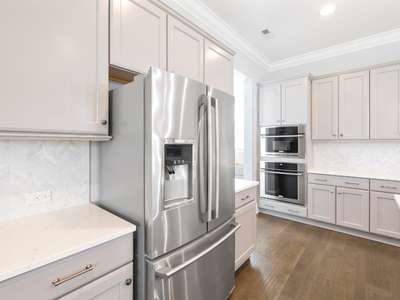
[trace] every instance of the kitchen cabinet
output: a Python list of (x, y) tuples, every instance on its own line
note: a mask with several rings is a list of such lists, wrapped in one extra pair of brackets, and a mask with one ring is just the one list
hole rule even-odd
[(369, 71), (365, 71), (354, 73), (339, 75), (339, 139), (369, 139)]
[(367, 190), (352, 189), (337, 187), (337, 197), (336, 202), (337, 206), (336, 211), (336, 224), (339, 225), (363, 231), (369, 231), (369, 191)]
[(110, 0), (110, 64), (139, 73), (146, 73), (151, 66), (163, 69), (166, 69), (167, 51), (167, 13), (147, 0)]
[(308, 184), (308, 217), (312, 219), (324, 222), (335, 224), (336, 218), (336, 202), (335, 187), (331, 186), (312, 184)]
[(280, 126), (281, 124), (281, 88), (280, 84), (271, 84), (269, 85), (261, 86), (260, 90), (259, 115), (259, 120), (260, 126), (275, 126), (273, 125)]
[(281, 83), (282, 119), (282, 124), (286, 125), (291, 124), (307, 124), (307, 111), (308, 105), (307, 101), (308, 93), (307, 86), (308, 79), (301, 78), (303, 79), (292, 80)]
[(338, 138), (338, 100), (339, 102), (338, 93), (338, 77), (334, 76), (334, 77), (325, 78), (312, 81), (312, 139), (335, 140)]
[(371, 70), (371, 112), (370, 110), (371, 122), (370, 126), (371, 134), (371, 139), (400, 139), (400, 65), (395, 65), (386, 67), (378, 68)]
[(394, 238), (400, 238), (400, 210), (396, 203), (394, 198), (394, 194), (389, 193), (377, 192), (371, 191), (370, 196), (370, 232)]
[(205, 55), (204, 70), (204, 83), (210, 86), (221, 90), (228, 94), (233, 95), (233, 56), (229, 53), (214, 43), (207, 39), (205, 39), (204, 46)]
[(60, 298), (60, 300), (80, 300), (84, 299), (99, 300), (133, 300), (133, 280), (132, 276), (133, 272), (133, 262), (112, 272), (65, 296)]
[(175, 73), (203, 82), (204, 60), (204, 37), (188, 26), (177, 19), (169, 15), (168, 18), (168, 70)]
[(3, 71), (0, 76), (0, 85), (2, 93), (0, 104), (0, 136), (24, 135), (53, 136), (57, 135), (100, 138), (108, 135), (108, 0), (34, 1), (5, 1), (0, 9), (2, 46), (0, 50), (0, 63)]

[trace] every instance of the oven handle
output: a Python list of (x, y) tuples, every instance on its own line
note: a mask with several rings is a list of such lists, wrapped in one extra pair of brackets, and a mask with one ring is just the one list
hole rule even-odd
[(268, 171), (264, 169), (261, 169), (262, 172), (270, 174), (288, 175), (297, 176), (302, 176), (305, 174), (303, 173), (294, 173), (284, 172)]
[(299, 137), (297, 138), (301, 137), (304, 137), (304, 134), (292, 135), (269, 135), (261, 134), (260, 137), (263, 138), (286, 138)]

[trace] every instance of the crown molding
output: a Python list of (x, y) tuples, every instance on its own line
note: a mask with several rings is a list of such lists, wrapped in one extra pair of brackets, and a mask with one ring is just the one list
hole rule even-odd
[(269, 71), (272, 72), (294, 67), (319, 61), (352, 53), (393, 43), (400, 41), (400, 28), (388, 31), (387, 31), (344, 43), (325, 48), (299, 55), (269, 63)]
[(201, 1), (197, 0), (160, 0), (161, 2), (169, 7), (209, 34), (217, 39), (236, 52), (242, 53), (255, 63), (259, 65), (267, 71), (271, 62), (262, 52), (258, 51), (256, 47), (252, 46), (244, 37), (232, 29), (232, 27), (214, 12), (205, 4)]

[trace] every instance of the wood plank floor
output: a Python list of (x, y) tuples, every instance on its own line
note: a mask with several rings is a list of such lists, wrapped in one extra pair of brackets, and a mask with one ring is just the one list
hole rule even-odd
[(260, 214), (257, 218), (257, 247), (250, 260), (236, 272), (235, 288), (230, 300), (282, 299), (287, 300), (293, 299), (322, 300), (336, 299), (341, 300), (352, 299), (356, 300), (383, 299), (400, 299), (400, 248), (394, 247), (332, 231), (270, 216)]

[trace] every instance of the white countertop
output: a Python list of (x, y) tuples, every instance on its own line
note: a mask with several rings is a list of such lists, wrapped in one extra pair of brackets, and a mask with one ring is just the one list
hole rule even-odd
[(370, 173), (360, 173), (356, 171), (352, 172), (334, 171), (328, 170), (312, 169), (308, 169), (307, 171), (308, 173), (319, 174), (329, 175), (338, 176), (354, 177), (370, 179), (386, 180), (391, 181), (400, 181), (400, 178), (398, 177), (391, 176), (378, 174)]
[(259, 185), (259, 182), (255, 181), (240, 179), (235, 179), (235, 193), (237, 193), (245, 190)]
[(136, 226), (100, 208), (93, 204), (84, 205), (39, 215), (27, 217), (0, 223), (0, 282), (80, 252), (122, 236), (136, 231)]
[(400, 195), (395, 195), (394, 198), (395, 196), (395, 200), (399, 210), (400, 210)]

